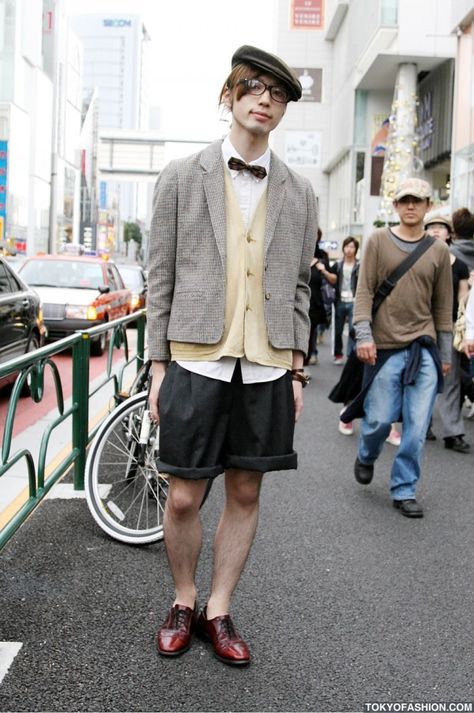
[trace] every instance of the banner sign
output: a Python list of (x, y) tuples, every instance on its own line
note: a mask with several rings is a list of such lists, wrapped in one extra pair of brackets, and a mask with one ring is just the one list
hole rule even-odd
[(291, 4), (290, 13), (290, 29), (303, 29), (307, 30), (314, 29), (323, 29), (324, 23), (324, 0), (290, 0)]
[(293, 69), (302, 86), (302, 96), (301, 101), (306, 102), (322, 102), (322, 68), (291, 68)]
[(8, 162), (8, 141), (0, 141), (0, 227), (1, 232), (0, 239), (1, 240), (5, 239), (5, 235), (7, 211), (7, 184)]

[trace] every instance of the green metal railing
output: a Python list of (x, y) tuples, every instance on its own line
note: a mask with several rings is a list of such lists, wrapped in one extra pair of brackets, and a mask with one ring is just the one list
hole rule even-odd
[[(1, 444), (0, 465), (0, 477), (7, 473), (19, 462), (24, 461), (27, 470), (29, 498), (0, 530), (0, 550), (56, 482), (73, 467), (74, 471), (74, 489), (83, 491), (87, 447), (100, 426), (100, 422), (89, 430), (89, 399), (111, 383), (116, 404), (119, 399), (125, 370), (135, 363), (137, 372), (144, 362), (145, 340), (145, 309), (129, 316), (80, 332), (34, 351), (0, 366), (0, 378), (19, 372), (10, 397)], [(50, 370), (53, 377), (58, 415), (45, 429), (42, 436), (36, 465), (31, 451), (25, 447), (11, 454), (15, 418), (19, 399), (28, 383), (33, 402), (39, 403), (44, 397), (44, 378), (46, 369)], [(105, 332), (110, 333), (106, 368), (104, 377), (94, 389), (90, 392), (89, 373), (91, 340)], [(46, 478), (46, 462), (48, 446), (57, 428), (71, 417), (71, 448)], [(72, 348), (72, 399), (69, 408), (65, 408), (63, 390), (59, 370), (52, 357)], [(130, 357), (126, 327), (131, 321), (137, 324), (137, 342), (135, 354)], [(113, 362), (114, 350), (124, 346), (124, 359), (115, 372)]]

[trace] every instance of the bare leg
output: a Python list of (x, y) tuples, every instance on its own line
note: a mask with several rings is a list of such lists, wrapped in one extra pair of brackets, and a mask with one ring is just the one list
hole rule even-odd
[(224, 509), (216, 533), (214, 547), (214, 560), (212, 585), (207, 607), (207, 615), (209, 619), (229, 613), (230, 602), (232, 594), (238, 582), (249, 553), (255, 534), (257, 525), (259, 504), (259, 496), (263, 474), (255, 471), (231, 470), (225, 472), (225, 489), (226, 497)]
[(195, 574), (201, 547), (202, 537), (202, 529), (199, 513), (199, 509), (207, 482), (206, 480), (186, 480), (173, 476), (169, 476), (169, 490), (165, 510), (164, 521), (165, 543), (169, 562), (175, 586), (176, 594), (175, 604), (180, 604), (193, 608), (196, 600)]

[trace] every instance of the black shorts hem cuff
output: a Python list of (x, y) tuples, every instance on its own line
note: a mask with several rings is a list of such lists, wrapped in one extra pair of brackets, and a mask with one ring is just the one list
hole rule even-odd
[(224, 467), (220, 465), (205, 467), (198, 467), (192, 468), (175, 466), (158, 459), (157, 460), (157, 468), (162, 473), (171, 475), (185, 479), (193, 479), (193, 480), (214, 478), (224, 472)]
[(232, 468), (243, 470), (256, 471), (264, 473), (271, 471), (288, 470), (297, 468), (297, 452), (293, 452), (288, 454), (275, 456), (259, 457), (231, 455), (227, 456), (225, 462), (225, 469)]

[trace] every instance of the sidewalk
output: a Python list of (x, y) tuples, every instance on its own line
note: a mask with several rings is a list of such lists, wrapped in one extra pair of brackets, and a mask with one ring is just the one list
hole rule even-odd
[[(23, 459), (13, 466), (7, 473), (0, 477), (0, 526), (1, 528), (29, 497), (28, 478), (25, 460)], [(42, 437), (46, 429), (60, 414), (56, 407), (32, 425), (26, 428), (13, 439), (10, 456), (23, 449), (29, 450), (33, 456), (36, 468)], [(72, 418), (71, 416), (55, 429), (51, 437), (46, 460), (47, 466), (47, 472), (51, 472), (54, 468), (71, 450)], [(89, 405), (89, 422), (91, 427), (101, 420), (109, 410), (113, 392), (112, 384), (109, 384), (91, 398)], [(104, 377), (102, 374), (90, 383), (89, 390), (91, 392), (100, 385)], [(134, 366), (127, 368), (124, 378), (132, 380)], [(116, 373), (124, 361), (124, 357), (114, 361), (114, 370)], [(69, 409), (72, 402), (72, 396), (64, 400), (65, 410)], [(128, 335), (133, 349), (134, 335)]]
[[(351, 475), (357, 440), (337, 433), (338, 408), (326, 398), (341, 369), (331, 364), (328, 346), (320, 349), (320, 366), (310, 367), (314, 378), (305, 392), (305, 412), (297, 428), (298, 471), (265, 475), (258, 534), (236, 595), (233, 611), (237, 628), (249, 641), (254, 661), (245, 671), (229, 668), (213, 658), (208, 646), (196, 640), (188, 653), (176, 660), (162, 660), (155, 654), (154, 635), (174, 595), (162, 542), (139, 549), (110, 540), (93, 522), (84, 500), (49, 500), (43, 502), (3, 550), (0, 623), (2, 641), (21, 645), (0, 688), (0, 711), (362, 711), (366, 702), (472, 701), (473, 640), (472, 593), (474, 537), (474, 456), (447, 452), (439, 441), (427, 444), (420, 498), (426, 511), (424, 519), (409, 521), (391, 507), (388, 491), (388, 472), (395, 449), (387, 444), (378, 464), (372, 485), (360, 487)], [(212, 538), (222, 501), (222, 479), (218, 479), (202, 512), (205, 536), (197, 578), (202, 604), (206, 598), (212, 563)], [(466, 439), (474, 444), (474, 422), (466, 422)], [(439, 423), (435, 417), (434, 430), (439, 433)]]

